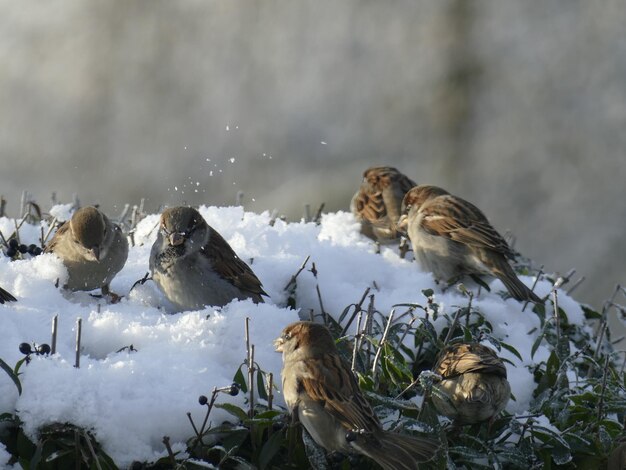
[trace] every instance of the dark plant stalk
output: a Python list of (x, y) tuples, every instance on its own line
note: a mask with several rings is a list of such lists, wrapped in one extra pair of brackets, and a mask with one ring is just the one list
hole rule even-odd
[(80, 367), (80, 350), (81, 346), (82, 324), (82, 320), (83, 319), (79, 318), (77, 319), (76, 330), (75, 355), (75, 367), (78, 368)]
[(52, 322), (52, 327), (51, 348), (51, 353), (52, 355), (56, 353), (57, 336), (58, 326), (58, 314), (53, 317)]

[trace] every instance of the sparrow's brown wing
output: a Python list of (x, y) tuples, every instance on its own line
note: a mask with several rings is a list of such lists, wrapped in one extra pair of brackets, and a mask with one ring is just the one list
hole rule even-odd
[(348, 430), (362, 430), (373, 432), (380, 429), (380, 424), (370, 405), (363, 396), (352, 372), (337, 354), (328, 353), (320, 357), (316, 357), (303, 360), (305, 372), (299, 382), (299, 388), (313, 400), (322, 403), (327, 411), (337, 418), (342, 425)]
[(58, 244), (63, 237), (65, 233), (70, 230), (70, 225), (69, 221), (66, 221), (58, 228), (55, 234), (51, 240), (47, 243), (43, 251), (45, 253), (53, 253), (57, 244)]
[(263, 289), (261, 282), (247, 264), (239, 258), (230, 246), (218, 232), (210, 228), (210, 241), (203, 247), (202, 251), (209, 259), (215, 271), (222, 277), (230, 282), (241, 290), (251, 293), (255, 301), (259, 302), (263, 302), (261, 295), (268, 295)]
[(410, 189), (416, 185), (412, 180), (393, 167), (373, 167), (365, 171), (364, 180), (359, 190), (353, 199), (353, 206), (358, 216), (379, 227), (390, 228), (396, 224), (399, 217), (403, 197)]
[(449, 346), (443, 350), (435, 367), (435, 371), (444, 378), (451, 378), (466, 373), (473, 372), (497, 375), (504, 378), (507, 376), (506, 369), (503, 362), (491, 348), (478, 344), (469, 344), (466, 343)]
[(474, 205), (460, 198), (450, 195), (443, 195), (427, 201), (421, 208), (419, 213), (423, 214), (421, 226), (425, 231), (433, 235), (446, 237), (463, 244), (475, 248), (492, 250), (512, 259), (515, 255), (504, 239), (491, 225), (483, 213)]

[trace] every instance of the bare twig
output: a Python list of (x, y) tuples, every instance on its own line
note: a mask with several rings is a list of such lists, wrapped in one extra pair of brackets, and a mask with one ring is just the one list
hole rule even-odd
[(57, 338), (58, 322), (58, 315), (55, 315), (52, 320), (52, 328), (51, 349), (51, 353), (52, 355), (56, 353)]
[(377, 365), (384, 346), (386, 342), (392, 322), (395, 311), (395, 309), (392, 309), (389, 316), (383, 335), (377, 349), (374, 359), (372, 367), (372, 372), (374, 380), (377, 374), (376, 373)]
[(285, 285), (284, 290), (287, 290), (291, 285), (295, 283), (298, 276), (305, 268), (310, 258), (310, 255), (308, 255), (301, 265), (297, 272), (293, 275), (292, 276), (288, 283)]
[(166, 448), (170, 462), (173, 467), (174, 468), (177, 464), (174, 453), (173, 452), (170, 443), (170, 439), (168, 436), (164, 436), (162, 441)]
[(309, 205), (308, 203), (304, 205), (304, 222), (307, 223), (311, 221), (311, 210), (310, 203)]
[(360, 348), (361, 338), (361, 334), (360, 330), (362, 317), (362, 312), (363, 311), (359, 310), (357, 320), (356, 333), (354, 338), (354, 342), (352, 358), (351, 367), (352, 372), (356, 372), (356, 358), (358, 351)]
[(325, 203), (323, 202), (318, 209), (315, 215), (313, 221), (317, 224), (315, 225), (320, 225), (321, 221), (322, 212), (325, 206)]
[(587, 277), (583, 276), (580, 278), (566, 291), (567, 295), (571, 295), (573, 291), (583, 283), (586, 279), (586, 278)]
[[(361, 312), (362, 308), (362, 306), (371, 288), (367, 287), (360, 300), (355, 306), (354, 311), (352, 315), (346, 325), (343, 329), (340, 335), (341, 336), (345, 336), (347, 333), (347, 331), (354, 319), (357, 314)], [(357, 328), (357, 334), (358, 332), (358, 326)]]
[(82, 432), (92, 458), (94, 463), (95, 463), (97, 470), (102, 470), (99, 460), (92, 445), (91, 440), (87, 432), (83, 430)]
[(81, 345), (82, 323), (82, 319), (78, 317), (76, 325), (76, 332), (75, 355), (75, 367), (78, 368), (80, 367), (80, 353)]
[(557, 291), (555, 288), (552, 293), (553, 297), (553, 313), (554, 317), (557, 345), (560, 344), (561, 337), (560, 318), (558, 304), (558, 296)]
[(268, 398), (268, 409), (272, 411), (273, 405), (273, 372), (272, 374), (271, 372), (267, 374), (268, 382), (268, 388), (267, 392)]
[[(543, 273), (544, 265), (541, 265), (533, 283), (530, 289), (533, 293), (535, 288)], [(529, 303), (528, 299), (524, 304), (522, 310), (522, 312), (524, 312)]]

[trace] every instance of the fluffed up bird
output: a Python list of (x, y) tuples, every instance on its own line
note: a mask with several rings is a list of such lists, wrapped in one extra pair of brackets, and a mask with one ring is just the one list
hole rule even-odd
[(194, 208), (180, 206), (167, 209), (161, 215), (159, 232), (156, 240), (152, 246), (149, 263), (153, 279), (162, 292), (179, 311), (200, 309), (206, 306), (222, 306), (236, 299), (251, 299), (256, 303), (262, 303), (265, 293), (259, 280), (249, 266), (237, 256), (235, 252), (219, 233), (209, 226), (198, 211)]
[(457, 279), (464, 275), (492, 275), (501, 280), (513, 298), (522, 301), (529, 301), (541, 303), (541, 299), (528, 287), (519, 280), (508, 261), (515, 259), (515, 254), (501, 235), (494, 229), (480, 209), (464, 199), (450, 194), (442, 188), (428, 185), (421, 185), (413, 188), (404, 197), (402, 208), (403, 213), (398, 224), (399, 228), (407, 232), (412, 244), (415, 257), (422, 269), (433, 273), (436, 278), (445, 282)]
[(349, 366), (340, 356), (329, 330), (322, 325), (304, 321), (290, 324), (274, 342), (277, 351), (283, 353), (282, 384), (284, 397), (289, 410), (302, 424), (316, 443), (330, 452), (360, 453), (374, 460), (386, 470), (406, 470), (418, 468), (418, 463), (431, 459), (437, 451), (440, 442), (430, 438), (405, 435), (384, 431), (372, 408), (361, 392), (355, 377)]
[(63, 287), (75, 291), (80, 290), (89, 291), (100, 287), (103, 295), (111, 295), (115, 298), (119, 298), (109, 290), (110, 283), (117, 273), (123, 268), (128, 256), (128, 242), (119, 226), (110, 221), (106, 215), (93, 206), (89, 206), (78, 209), (69, 220), (60, 227), (44, 250), (45, 253), (53, 253), (59, 257), (67, 268), (69, 276), (67, 284)]
[(505, 407), (509, 400), (511, 392), (504, 363), (491, 348), (477, 343), (462, 343), (448, 346), (441, 352), (434, 368), (434, 372), (441, 376), (441, 381), (433, 386), (432, 400), (438, 412), (453, 420), (456, 425), (472, 424), (494, 419)]
[(417, 184), (393, 167), (382, 166), (368, 168), (363, 175), (363, 180), (359, 189), (352, 198), (350, 207), (352, 212), (361, 225), (361, 232), (367, 236), (382, 243), (387, 242), (392, 242), (400, 237), (396, 226), (401, 213), (401, 206), (404, 195)]
[(4, 304), (5, 302), (16, 301), (18, 300), (12, 295), (12, 294), (0, 287), (0, 304)]

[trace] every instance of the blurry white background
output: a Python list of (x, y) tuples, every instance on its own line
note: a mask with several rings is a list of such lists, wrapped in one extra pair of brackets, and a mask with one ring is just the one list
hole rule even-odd
[(106, 211), (117, 215), (125, 204), (147, 199), (146, 210), (155, 211), (163, 204), (234, 204), (237, 191), (243, 191), (246, 210), (276, 210), (292, 219), (301, 217), (305, 202), (316, 208), (325, 201), (327, 211), (346, 210), (364, 169), (373, 164), (393, 165), (420, 183), (438, 184), (480, 206), (501, 233), (509, 229), (517, 236), (517, 249), (552, 271), (566, 272), (572, 267), (587, 278), (575, 295), (599, 308), (618, 282), (626, 282), (625, 225), (626, 129), (626, 4), (621, 0), (545, 0), (537, 3), (512, 0), (395, 0), (391, 1), (337, 0), (186, 0), (0, 1), (0, 193), (8, 200), (7, 213), (17, 217), (21, 192), (28, 189), (46, 208), (52, 191), (65, 203), (77, 192), (82, 203), (100, 203)]

